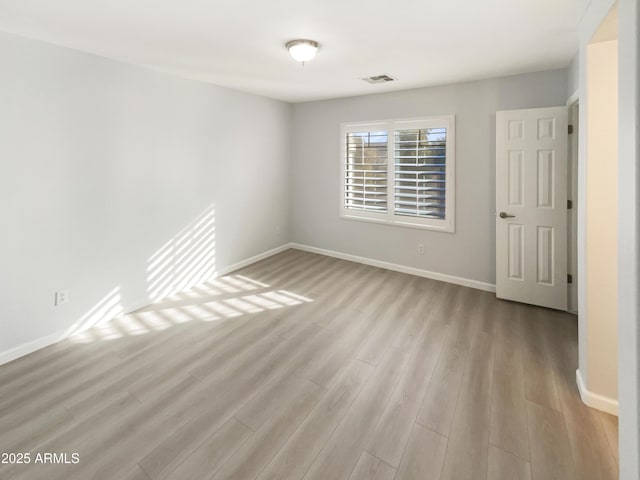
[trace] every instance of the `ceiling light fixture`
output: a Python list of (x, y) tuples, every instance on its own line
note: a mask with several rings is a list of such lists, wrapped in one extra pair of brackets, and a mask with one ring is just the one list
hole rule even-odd
[(318, 42), (311, 40), (303, 39), (291, 40), (285, 45), (292, 57), (297, 61), (303, 64), (313, 59), (314, 58), (319, 47)]

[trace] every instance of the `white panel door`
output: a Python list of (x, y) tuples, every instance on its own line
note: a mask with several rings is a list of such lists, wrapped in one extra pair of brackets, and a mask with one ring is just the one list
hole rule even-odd
[(567, 309), (567, 181), (567, 107), (553, 107), (526, 110), (501, 111), (496, 114), (496, 287), (499, 298), (563, 310)]

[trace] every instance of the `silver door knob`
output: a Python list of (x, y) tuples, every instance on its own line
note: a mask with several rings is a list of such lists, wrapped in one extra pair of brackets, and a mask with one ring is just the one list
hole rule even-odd
[(504, 219), (505, 218), (514, 218), (515, 216), (516, 215), (512, 215), (505, 213), (507, 212), (500, 212), (499, 215), (499, 217)]

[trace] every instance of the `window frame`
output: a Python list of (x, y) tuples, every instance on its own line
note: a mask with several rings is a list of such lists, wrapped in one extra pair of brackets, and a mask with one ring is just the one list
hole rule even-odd
[[(424, 229), (455, 234), (455, 115), (440, 115), (428, 117), (392, 119), (377, 121), (370, 121), (341, 123), (340, 128), (341, 141), (340, 168), (340, 217), (349, 220), (364, 221), (411, 228)], [(447, 132), (446, 144), (445, 189), (445, 219), (422, 218), (415, 216), (395, 214), (394, 202), (396, 181), (395, 170), (395, 134), (397, 130), (422, 129), (427, 128), (446, 128)], [(347, 162), (347, 134), (364, 132), (387, 131), (387, 212), (364, 211), (347, 208), (345, 204), (345, 193)]]

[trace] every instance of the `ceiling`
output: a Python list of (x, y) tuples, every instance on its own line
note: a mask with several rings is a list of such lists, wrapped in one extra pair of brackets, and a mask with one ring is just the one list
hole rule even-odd
[[(406, 89), (564, 67), (568, 65), (578, 49), (578, 24), (589, 0), (315, 0), (102, 0), (0, 0), (0, 30), (140, 65), (145, 65), (182, 76), (291, 102), (297, 102)], [(294, 38), (309, 38), (321, 43), (317, 57), (303, 67), (288, 56), (284, 43)], [(386, 73), (398, 78), (396, 82), (379, 85), (368, 84), (361, 78)]]

